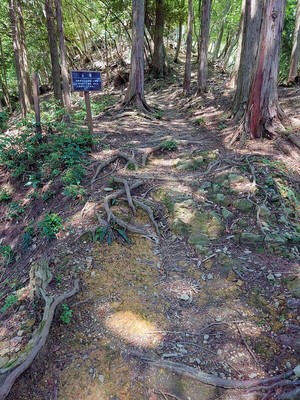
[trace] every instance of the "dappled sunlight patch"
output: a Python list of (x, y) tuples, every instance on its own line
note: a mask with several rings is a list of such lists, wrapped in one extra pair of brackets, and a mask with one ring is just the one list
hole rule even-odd
[(149, 321), (145, 319), (140, 315), (131, 311), (120, 311), (108, 317), (105, 322), (105, 326), (116, 335), (127, 341), (129, 343), (133, 345), (148, 348), (153, 348), (157, 347), (160, 343), (162, 339), (161, 334), (154, 332), (158, 330), (154, 324)]
[(179, 160), (178, 158), (176, 159), (168, 158), (170, 159), (162, 158), (156, 158), (151, 160), (151, 165), (158, 166), (176, 166), (178, 164)]

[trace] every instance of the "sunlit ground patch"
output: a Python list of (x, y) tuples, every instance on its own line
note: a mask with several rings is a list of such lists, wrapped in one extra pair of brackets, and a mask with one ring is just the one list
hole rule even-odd
[(117, 335), (124, 339), (132, 345), (144, 347), (148, 348), (152, 348), (158, 346), (161, 341), (161, 335), (154, 332), (158, 329), (154, 324), (146, 320), (136, 313), (129, 311), (121, 311), (112, 315), (107, 318), (105, 324), (107, 328)]

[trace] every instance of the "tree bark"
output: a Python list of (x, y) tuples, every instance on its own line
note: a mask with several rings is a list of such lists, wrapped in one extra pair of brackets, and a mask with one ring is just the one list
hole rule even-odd
[(185, 68), (183, 86), (183, 93), (186, 94), (190, 94), (191, 84), (191, 63), (192, 41), (193, 23), (194, 15), (193, 4), (193, 0), (188, 0), (188, 30), (186, 46), (186, 57)]
[(238, 43), (236, 52), (236, 56), (234, 66), (231, 75), (230, 81), (228, 86), (233, 89), (237, 87), (237, 82), (238, 74), (241, 62), (241, 57), (243, 38), (244, 27), (245, 11), (246, 0), (242, 0), (241, 18), (240, 19), (238, 31)]
[(182, 39), (182, 33), (183, 21), (184, 17), (183, 14), (185, 2), (185, 0), (181, 0), (179, 4), (179, 6), (181, 10), (182, 13), (180, 14), (178, 28), (178, 36), (177, 45), (175, 53), (173, 60), (174, 63), (177, 63), (180, 51)]
[(288, 78), (288, 82), (290, 82), (294, 81), (295, 77), (297, 76), (299, 59), (300, 57), (300, 0), (298, 0), (297, 7), (295, 22), (295, 27), (293, 37), (293, 43), (290, 62), (290, 66)]
[(20, 0), (17, 0), (17, 15), (19, 24), (17, 25), (19, 29), (20, 45), (21, 68), (24, 79), (24, 93), (26, 105), (29, 111), (33, 103), (32, 88), (32, 84), (29, 70), (27, 53), (26, 42), (25, 28), (23, 14), (22, 6)]
[(240, 57), (240, 61), (237, 78), (237, 87), (233, 104), (233, 114), (238, 120), (243, 114), (248, 101), (251, 83), (254, 73), (254, 66), (256, 61), (261, 31), (263, 7), (264, 5), (262, 0), (246, 0), (245, 4), (243, 26), (242, 41)]
[(64, 105), (66, 109), (67, 114), (70, 115), (71, 111), (70, 87), (69, 82), (69, 78), (67, 60), (67, 55), (65, 41), (64, 29), (63, 24), (62, 7), (61, 0), (55, 0), (56, 9), (56, 13), (58, 32), (59, 44), (61, 63), (61, 70), (63, 87), (63, 91)]
[(54, 98), (59, 102), (62, 107), (63, 105), (63, 99), (61, 85), (61, 81), (60, 68), (58, 47), (57, 40), (57, 35), (55, 27), (54, 16), (54, 5), (52, 0), (45, 0), (45, 9), (47, 29), (49, 46), (50, 50), (51, 65), (52, 67), (51, 72), (53, 87), (54, 94)]
[(145, 100), (144, 89), (144, 16), (145, 4), (144, 0), (132, 0), (132, 39), (131, 62), (129, 81), (129, 84), (125, 96), (123, 104), (125, 106), (131, 105), (139, 110), (148, 112), (151, 111)]
[(213, 60), (215, 60), (217, 59), (219, 54), (222, 41), (224, 32), (225, 25), (225, 21), (223, 19), (221, 26), (217, 41), (215, 46), (213, 56)]
[(283, 114), (279, 107), (277, 88), (279, 63), (280, 48), (286, 0), (264, 0), (263, 5), (262, 22), (260, 32), (260, 38), (253, 79), (250, 89), (250, 93), (245, 113), (244, 130), (248, 137), (255, 139), (264, 137), (271, 138), (274, 134), (274, 124), (277, 120), (282, 118)]
[(200, 42), (199, 66), (198, 72), (197, 91), (198, 95), (203, 93), (207, 91), (207, 86), (208, 64), (208, 48), (209, 38), (210, 22), (211, 4), (211, 0), (203, 0), (202, 5), (201, 29)]
[[(10, 111), (12, 110), (10, 98), (7, 81), (7, 72), (4, 53), (3, 48), (1, 37), (0, 38), (0, 58), (1, 62), (0, 63), (2, 70), (2, 74), (0, 74), (0, 83), (3, 95), (3, 99), (6, 107)], [(1, 105), (1, 100), (0, 103)]]
[(165, 50), (163, 38), (164, 30), (164, 0), (156, 0), (156, 15), (154, 33), (154, 44), (153, 61), (152, 72), (154, 78), (162, 78), (166, 75), (165, 54)]
[(20, 33), (18, 13), (18, 0), (9, 0), (9, 7), (10, 19), (12, 31), (12, 36), (14, 52), (14, 56), (16, 73), (17, 78), (19, 99), (21, 108), (22, 116), (25, 117), (30, 109), (30, 100), (26, 96), (26, 89), (25, 74), (22, 62), (21, 50), (20, 37)]

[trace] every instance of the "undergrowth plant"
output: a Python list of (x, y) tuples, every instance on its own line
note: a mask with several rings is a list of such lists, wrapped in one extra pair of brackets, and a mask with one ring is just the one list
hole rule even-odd
[(14, 257), (14, 252), (10, 245), (4, 245), (0, 244), (0, 265), (2, 264), (5, 266), (9, 264), (13, 261)]
[(38, 137), (34, 132), (34, 128), (28, 123), (25, 131), (14, 137), (9, 137), (4, 135), (0, 135), (0, 163), (7, 167), (11, 172), (13, 176), (21, 178), (26, 182), (24, 186), (29, 186), (37, 188), (65, 171), (63, 181), (65, 185), (72, 184), (79, 184), (82, 180), (84, 176), (84, 169), (82, 165), (86, 162), (86, 157), (92, 146), (93, 142), (93, 137), (87, 130), (77, 126), (72, 126), (61, 123), (51, 123), (46, 126), (47, 132), (43, 134), (42, 138)]
[(62, 219), (58, 214), (50, 212), (47, 212), (43, 219), (39, 224), (39, 226), (42, 236), (49, 240), (55, 238), (57, 233), (61, 230), (63, 226)]
[(9, 116), (7, 112), (6, 111), (2, 111), (1, 113), (0, 111), (0, 132), (4, 132), (7, 128), (7, 122), (9, 118)]
[(1, 313), (4, 313), (10, 308), (18, 302), (18, 298), (17, 295), (13, 294), (11, 294), (6, 297), (4, 305), (0, 308)]
[(73, 314), (73, 310), (69, 308), (70, 307), (66, 304), (62, 304), (62, 311), (60, 315), (60, 319), (63, 323), (68, 324), (72, 321), (71, 320)]

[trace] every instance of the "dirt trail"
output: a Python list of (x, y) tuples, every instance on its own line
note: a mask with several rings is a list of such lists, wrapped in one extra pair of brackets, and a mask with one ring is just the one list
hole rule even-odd
[[(118, 400), (167, 399), (194, 400), (241, 399), (246, 392), (227, 390), (203, 384), (147, 362), (143, 358), (177, 362), (203, 371), (221, 379), (250, 379), (267, 377), (285, 371), (298, 364), (297, 350), (289, 338), (295, 338), (299, 324), (296, 289), (291, 287), (299, 265), (299, 234), (291, 218), (277, 226), (279, 217), (284, 214), (284, 206), (275, 199), (279, 186), (275, 190), (271, 183), (263, 190), (259, 190), (276, 166), (276, 154), (269, 159), (267, 146), (260, 149), (261, 157), (249, 158), (250, 150), (228, 151), (224, 139), (237, 127), (225, 117), (226, 97), (218, 98), (211, 94), (196, 104), (197, 112), (187, 108), (177, 95), (180, 88), (174, 85), (147, 97), (150, 104), (163, 110), (162, 119), (150, 120), (137, 115), (128, 115), (121, 118), (102, 116), (96, 122), (100, 141), (91, 157), (96, 161), (86, 180), (90, 204), (100, 205), (109, 188), (115, 189), (111, 176), (126, 178), (131, 184), (140, 177), (145, 184), (131, 193), (152, 208), (161, 233), (160, 242), (146, 213), (140, 208), (132, 220), (146, 229), (149, 237), (129, 233), (131, 245), (115, 240), (110, 244), (90, 241), (88, 234), (73, 240), (95, 223), (93, 212), (81, 213), (82, 204), (75, 209), (70, 205), (65, 214), (73, 234), (61, 238), (49, 252), (54, 273), (54, 289), (78, 276), (81, 280), (81, 292), (67, 303), (73, 312), (70, 324), (63, 324), (56, 318), (46, 346), (31, 367), (16, 382), (8, 400)], [(94, 185), (89, 185), (97, 165), (121, 150), (141, 163), (141, 155), (144, 150), (159, 143), (164, 136), (172, 136), (178, 148), (160, 150), (150, 155), (145, 168), (125, 168), (124, 160), (116, 161), (102, 171)], [(127, 222), (131, 214), (125, 201), (120, 201), (113, 207)], [(247, 392), (247, 399), (257, 399), (256, 394)], [(98, 211), (104, 216), (103, 207), (99, 206)]]

